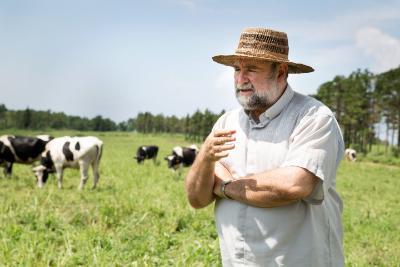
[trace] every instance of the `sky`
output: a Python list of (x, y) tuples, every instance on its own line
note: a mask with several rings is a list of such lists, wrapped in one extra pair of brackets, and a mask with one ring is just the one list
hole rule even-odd
[(106, 0), (1, 0), (0, 5), (0, 104), (5, 104), (8, 109), (23, 109), (48, 110), (92, 118), (98, 115), (120, 122), (135, 117), (140, 112), (148, 111), (154, 114), (174, 115), (181, 117), (206, 108), (214, 112), (238, 107), (233, 88), (233, 69), (213, 62), (211, 57), (220, 54), (232, 54), (237, 46), (241, 30), (248, 27), (264, 27), (286, 32), (289, 39), (289, 60), (309, 65), (315, 69), (314, 73), (289, 75), (289, 82), (293, 89), (304, 94), (314, 94), (322, 83), (332, 80), (336, 75), (347, 75), (358, 69), (368, 69), (374, 73), (380, 73), (400, 66), (400, 1), (373, 0), (353, 1), (293, 1), (179, 0), (150, 0), (146, 1)]

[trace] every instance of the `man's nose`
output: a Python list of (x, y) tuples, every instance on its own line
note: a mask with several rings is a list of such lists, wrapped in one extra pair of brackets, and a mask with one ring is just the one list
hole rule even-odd
[(243, 71), (238, 71), (236, 74), (236, 84), (240, 85), (245, 84), (249, 82), (249, 80), (245, 72)]

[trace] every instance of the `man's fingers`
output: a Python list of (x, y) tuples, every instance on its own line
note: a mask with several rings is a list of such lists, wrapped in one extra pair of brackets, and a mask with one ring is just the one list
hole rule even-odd
[(219, 152), (215, 154), (215, 157), (219, 159), (227, 157), (229, 154), (230, 153), (226, 151), (224, 152)]
[(226, 144), (228, 145), (224, 145), (216, 147), (215, 150), (218, 152), (222, 152), (224, 151), (233, 149), (235, 146), (235, 144)]
[(228, 142), (232, 142), (236, 140), (236, 138), (234, 137), (219, 137), (215, 139), (213, 143), (215, 145), (220, 145), (224, 144)]
[(236, 130), (216, 130), (214, 133), (214, 137), (229, 136), (230, 136), (235, 133), (236, 133)]

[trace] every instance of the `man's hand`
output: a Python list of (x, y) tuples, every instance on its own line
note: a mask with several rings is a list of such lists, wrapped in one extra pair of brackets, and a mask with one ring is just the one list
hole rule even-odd
[(206, 139), (204, 143), (200, 152), (204, 158), (206, 160), (210, 162), (215, 162), (222, 158), (226, 157), (230, 154), (228, 150), (232, 150), (236, 145), (232, 143), (227, 145), (226, 143), (235, 141), (235, 137), (232, 136), (237, 132), (234, 130), (218, 130), (220, 131), (215, 131), (210, 134)]
[(227, 144), (225, 143), (235, 141), (234, 134), (236, 130), (223, 130), (213, 132), (207, 137), (201, 149), (189, 171), (185, 179), (185, 187), (188, 197), (189, 202), (193, 208), (201, 208), (205, 207), (214, 201), (215, 197), (213, 193), (215, 176), (215, 166), (219, 164), (217, 161), (222, 158), (226, 157), (230, 153), (227, 151), (234, 148), (235, 144)]

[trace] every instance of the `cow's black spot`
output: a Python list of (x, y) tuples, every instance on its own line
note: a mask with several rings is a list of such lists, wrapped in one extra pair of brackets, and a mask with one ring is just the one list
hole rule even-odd
[(197, 154), (195, 149), (184, 147), (182, 151), (183, 153), (183, 157), (182, 159), (183, 165), (187, 167), (192, 165), (195, 159)]
[(44, 170), (43, 173), (42, 182), (45, 183), (46, 183), (47, 179), (48, 179), (49, 173), (47, 170)]
[(47, 151), (46, 156), (41, 158), (41, 165), (45, 166), (47, 170), (48, 169), (52, 169), (53, 167), (53, 161), (51, 157), (50, 151)]
[(171, 168), (175, 168), (180, 164), (181, 164), (186, 167), (191, 166), (193, 163), (195, 159), (197, 154), (196, 150), (188, 147), (182, 147), (182, 153), (183, 157), (177, 155), (175, 151), (173, 151), (171, 156), (170, 157), (169, 159), (168, 157), (164, 158), (168, 161), (168, 167)]
[(9, 162), (13, 162), (15, 161), (15, 157), (10, 148), (7, 146), (2, 142), (0, 142), (0, 159), (3, 159), (1, 160)]
[(63, 153), (67, 161), (73, 161), (74, 159), (72, 151), (69, 148), (70, 142), (66, 142), (63, 146)]
[(28, 137), (22, 136), (10, 137), (12, 136), (8, 137), (8, 138), (11, 144), (14, 149), (16, 156), (23, 162), (29, 162), (35, 159), (37, 159), (44, 150), (47, 143), (47, 142), (35, 137)]
[(75, 146), (75, 150), (79, 151), (80, 149), (80, 144), (78, 141)]

